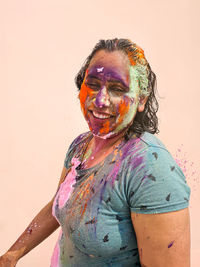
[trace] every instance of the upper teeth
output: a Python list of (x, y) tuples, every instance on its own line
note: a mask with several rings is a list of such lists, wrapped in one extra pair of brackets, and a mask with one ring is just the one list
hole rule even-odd
[(101, 114), (94, 111), (93, 110), (93, 114), (95, 117), (103, 119), (108, 118), (111, 116), (109, 115)]

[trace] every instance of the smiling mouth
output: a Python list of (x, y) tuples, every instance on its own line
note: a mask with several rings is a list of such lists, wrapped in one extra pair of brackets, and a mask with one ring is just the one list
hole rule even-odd
[(108, 114), (102, 113), (96, 112), (98, 111), (91, 110), (90, 111), (95, 118), (100, 119), (108, 119), (112, 117), (114, 116)]

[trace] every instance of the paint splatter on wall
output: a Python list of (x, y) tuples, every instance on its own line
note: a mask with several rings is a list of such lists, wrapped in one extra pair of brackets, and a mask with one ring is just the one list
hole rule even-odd
[(191, 195), (191, 202), (196, 199), (197, 194), (197, 190), (199, 186), (200, 182), (200, 172), (198, 169), (198, 168), (195, 163), (191, 160), (190, 159), (188, 153), (186, 152), (183, 144), (180, 144), (173, 154), (173, 156), (176, 162), (182, 170), (190, 187), (191, 187), (192, 194)]

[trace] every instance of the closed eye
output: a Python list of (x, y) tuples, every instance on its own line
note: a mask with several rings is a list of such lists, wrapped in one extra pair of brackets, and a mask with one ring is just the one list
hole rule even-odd
[(123, 93), (127, 92), (127, 89), (123, 87), (116, 85), (111, 85), (113, 86), (109, 86), (109, 90), (115, 92), (119, 93)]
[(119, 91), (124, 91), (124, 89), (120, 87), (113, 86), (108, 89), (112, 90)]
[(100, 84), (92, 82), (86, 82), (86, 85), (92, 89), (97, 90), (101, 89), (100, 88)]

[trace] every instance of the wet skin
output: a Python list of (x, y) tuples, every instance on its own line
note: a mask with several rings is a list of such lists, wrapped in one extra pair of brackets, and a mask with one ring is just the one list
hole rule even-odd
[(139, 102), (140, 90), (137, 77), (134, 66), (131, 65), (127, 55), (120, 51), (108, 52), (101, 50), (96, 53), (92, 59), (88, 68), (79, 94), (82, 111), (91, 131), (94, 135), (105, 139), (110, 138), (126, 131), (136, 115), (137, 111), (142, 111), (145, 104)]

